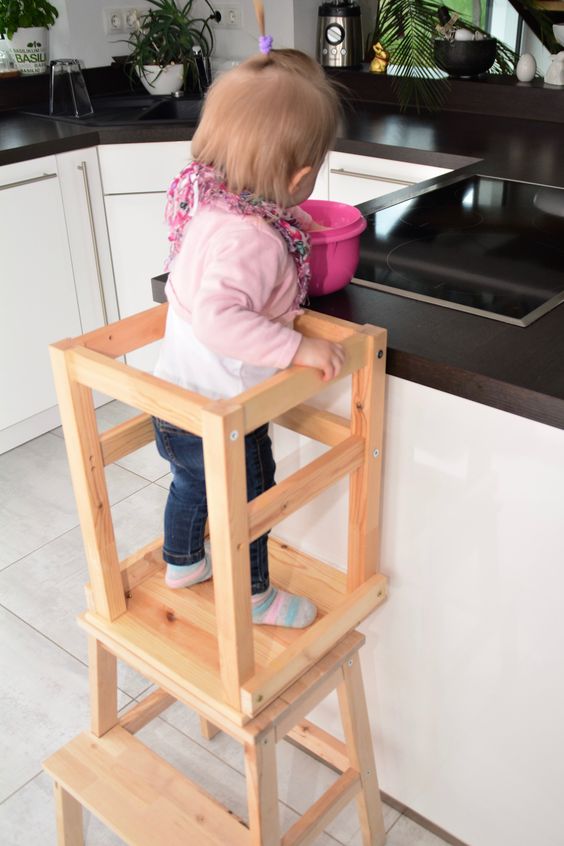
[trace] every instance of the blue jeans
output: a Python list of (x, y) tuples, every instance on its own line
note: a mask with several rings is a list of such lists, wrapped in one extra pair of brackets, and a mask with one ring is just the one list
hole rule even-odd
[[(204, 531), (208, 513), (205, 480), (202, 439), (163, 420), (153, 418), (157, 448), (161, 456), (170, 462), (173, 479), (170, 486), (164, 517), (164, 536), (163, 557), (166, 562), (175, 565), (188, 565), (201, 561), (204, 556)], [(268, 423), (245, 436), (246, 473), (247, 477), (247, 500), (251, 500), (274, 485), (275, 464), (272, 453), (272, 445), (268, 433)], [(268, 532), (250, 544), (251, 586), (253, 594), (265, 591), (269, 586), (267, 542)]]

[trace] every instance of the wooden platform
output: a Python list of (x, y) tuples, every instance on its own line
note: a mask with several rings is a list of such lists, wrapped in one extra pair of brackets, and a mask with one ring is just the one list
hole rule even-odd
[(386, 579), (381, 573), (374, 575), (353, 592), (348, 593), (345, 574), (271, 537), (269, 544), (271, 582), (294, 593), (310, 597), (320, 611), (315, 625), (303, 631), (269, 626), (252, 626), (256, 673), (243, 686), (242, 702), (249, 710), (242, 712), (226, 703), (223, 693), (218, 646), (213, 580), (183, 591), (172, 591), (164, 584), (164, 569), (160, 539), (121, 564), (126, 597), (127, 613), (110, 622), (91, 610), (79, 617), (79, 624), (109, 649), (161, 687), (188, 704), (203, 703), (216, 710), (220, 708), (228, 719), (240, 725), (262, 710), (317, 659), (322, 657), (338, 639), (352, 629), (386, 598)]
[[(212, 846), (250, 846), (249, 830), (218, 802), (121, 727), (117, 726), (100, 738), (89, 732), (82, 733), (44, 762), (44, 768), (55, 781), (59, 803), (66, 803), (67, 824), (73, 827), (74, 842), (80, 842), (82, 822), (80, 806), (87, 808), (127, 843), (137, 846), (186, 846), (206, 843)], [(74, 816), (68, 812), (69, 796), (77, 802)]]

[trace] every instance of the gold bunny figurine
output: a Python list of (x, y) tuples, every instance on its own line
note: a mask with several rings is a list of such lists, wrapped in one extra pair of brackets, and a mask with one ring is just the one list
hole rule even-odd
[(386, 73), (390, 57), (388, 52), (384, 49), (379, 41), (374, 44), (372, 48), (375, 54), (370, 64), (369, 68), (370, 72), (381, 74)]

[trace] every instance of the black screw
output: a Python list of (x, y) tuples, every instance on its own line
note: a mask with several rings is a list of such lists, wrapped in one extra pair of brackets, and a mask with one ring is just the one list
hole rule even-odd
[(378, 352), (378, 356), (377, 356), (380, 360), (383, 356), (383, 350), (379, 350)]

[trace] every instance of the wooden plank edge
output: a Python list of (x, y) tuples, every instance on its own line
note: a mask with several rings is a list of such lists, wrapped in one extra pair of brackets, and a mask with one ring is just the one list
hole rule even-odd
[(351, 435), (319, 457), (315, 459), (254, 499), (248, 505), (249, 541), (255, 540), (281, 521), (297, 511), (329, 487), (358, 468), (362, 464), (364, 456), (364, 439)]
[(73, 347), (66, 352), (69, 364), (69, 370), (73, 379), (83, 385), (126, 403), (149, 414), (158, 416), (185, 430), (201, 436), (202, 432), (201, 412), (210, 403), (209, 399), (172, 383), (84, 347)]
[(203, 691), (185, 680), (183, 684), (177, 682), (148, 660), (134, 653), (118, 640), (92, 622), (93, 615), (88, 612), (77, 616), (78, 625), (103, 643), (118, 658), (140, 673), (176, 699), (187, 705), (204, 717), (241, 742), (248, 740), (248, 733), (242, 729), (249, 721), (249, 716), (208, 695)]
[(348, 437), (350, 433), (350, 419), (315, 407), (306, 403), (303, 403), (287, 410), (272, 421), (276, 424), (329, 446), (335, 446)]
[(164, 567), (164, 562), (162, 558), (162, 551), (163, 539), (162, 536), (152, 541), (137, 551), (120, 562), (120, 568), (123, 587), (126, 594), (152, 576)]
[(266, 668), (258, 672), (241, 686), (241, 706), (244, 713), (252, 717), (268, 703), (283, 692), (293, 681), (326, 653), (382, 603), (387, 596), (387, 579), (379, 572), (350, 593), (345, 595), (342, 601), (323, 617), (312, 625)]
[[(126, 748), (127, 763), (119, 765), (126, 774), (132, 767), (135, 756), (144, 757), (143, 765), (136, 774), (137, 780), (148, 777), (143, 774), (158, 770), (163, 781), (174, 779), (174, 795), (177, 800), (180, 792), (185, 794), (183, 805), (177, 802), (178, 807), (189, 809), (191, 805), (204, 809), (202, 815), (194, 816), (189, 824), (193, 827), (194, 822), (203, 827), (206, 823), (206, 817), (215, 819), (213, 842), (236, 843), (240, 846), (250, 846), (248, 828), (241, 818), (227, 808), (208, 792), (118, 725), (100, 739), (88, 732), (81, 733), (43, 762), (42, 768), (77, 801), (119, 836), (130, 842), (123, 819), (117, 825), (112, 813), (117, 797), (104, 792), (104, 788), (109, 790), (101, 776), (99, 765), (106, 758), (106, 764), (111, 766), (116, 743)], [(90, 776), (85, 786), (82, 778), (73, 772), (79, 763), (79, 773), (89, 772)], [(226, 827), (222, 836), (230, 839), (223, 841), (218, 840), (217, 825)], [(92, 790), (92, 783), (102, 785), (102, 793)], [(159, 814), (163, 811), (156, 802), (153, 814)], [(94, 761), (93, 770), (88, 770), (89, 757)], [(166, 822), (170, 832), (175, 829), (168, 818)], [(180, 840), (175, 835), (174, 842), (180, 844)]]
[(145, 413), (141, 413), (135, 417), (109, 429), (100, 435), (100, 444), (105, 467), (106, 466), (141, 448), (154, 440), (154, 434), (151, 416)]
[(320, 727), (304, 719), (292, 728), (285, 736), (285, 740), (313, 757), (337, 773), (343, 773), (350, 765), (346, 744)]
[(163, 690), (159, 689), (154, 691), (123, 713), (119, 720), (119, 725), (131, 734), (134, 734), (150, 722), (177, 701), (172, 695)]
[(359, 773), (350, 767), (337, 780), (298, 820), (287, 832), (282, 839), (282, 846), (306, 846), (314, 841), (315, 839), (338, 814), (345, 807), (349, 804), (362, 789)]

